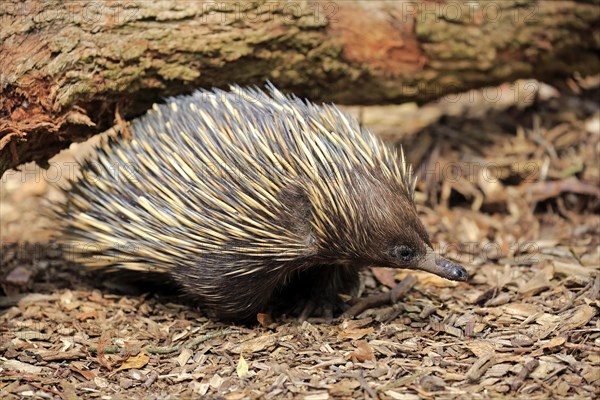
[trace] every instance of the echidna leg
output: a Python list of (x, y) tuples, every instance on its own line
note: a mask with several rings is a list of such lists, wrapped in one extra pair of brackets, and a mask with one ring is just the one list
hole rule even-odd
[(311, 268), (301, 273), (299, 277), (300, 289), (300, 299), (297, 305), (302, 308), (300, 313), (299, 320), (305, 320), (312, 315), (319, 315), (330, 320), (333, 317), (334, 313), (343, 311), (348, 307), (339, 296), (341, 294), (356, 295), (360, 282), (358, 271), (356, 268), (348, 266), (338, 266), (324, 265)]

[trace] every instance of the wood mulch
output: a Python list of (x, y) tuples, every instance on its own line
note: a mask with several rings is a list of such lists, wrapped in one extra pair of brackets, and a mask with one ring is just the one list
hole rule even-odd
[[(394, 142), (401, 136), (408, 156), (422, 175), (416, 202), (438, 252), (465, 265), (470, 275), (467, 283), (452, 282), (424, 273), (378, 268), (364, 272), (363, 296), (385, 292), (404, 282), (398, 301), (368, 309), (354, 318), (339, 318), (331, 322), (310, 320), (300, 323), (286, 316), (272, 321), (263, 314), (255, 326), (228, 325), (208, 319), (197, 306), (189, 304), (171, 292), (83, 271), (63, 259), (62, 251), (51, 243), (52, 222), (40, 214), (48, 199), (61, 197), (47, 184), (48, 174), (29, 166), (24, 174), (8, 173), (0, 185), (0, 206), (2, 251), (0, 255), (0, 387), (2, 398), (97, 399), (140, 398), (151, 399), (212, 397), (230, 399), (259, 398), (300, 398), (314, 400), (333, 398), (428, 399), (441, 398), (468, 398), (591, 399), (600, 397), (600, 223), (598, 194), (600, 138), (600, 114), (595, 99), (598, 78), (569, 83), (560, 93), (538, 83), (534, 99), (489, 103), (475, 101), (478, 91), (459, 102), (442, 101), (431, 105), (361, 110), (361, 117), (375, 130)], [(414, 118), (413, 127), (405, 120), (407, 107)], [(401, 129), (392, 130), (394, 111)], [(377, 125), (377, 115), (387, 117)], [(57, 160), (70, 159), (63, 153)]]

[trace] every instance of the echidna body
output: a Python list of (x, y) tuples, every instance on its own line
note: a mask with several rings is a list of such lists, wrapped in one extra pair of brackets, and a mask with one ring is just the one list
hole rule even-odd
[(172, 98), (164, 105), (155, 105), (151, 111), (131, 123), (131, 139), (110, 140), (97, 152), (97, 157), (83, 164), (83, 177), (74, 183), (61, 212), (67, 221), (63, 241), (75, 254), (75, 260), (92, 267), (166, 273), (221, 319), (246, 320), (268, 310), (280, 295), (293, 290), (299, 301), (326, 308), (338, 305), (340, 293), (353, 294), (359, 285), (359, 268), (370, 265), (420, 269), (454, 280), (464, 280), (467, 272), (460, 266), (436, 257), (425, 229), (419, 219), (413, 202), (414, 182), (404, 160), (351, 117), (331, 105), (317, 105), (282, 94), (270, 85), (267, 91), (234, 87), (229, 91), (197, 91), (193, 95)]

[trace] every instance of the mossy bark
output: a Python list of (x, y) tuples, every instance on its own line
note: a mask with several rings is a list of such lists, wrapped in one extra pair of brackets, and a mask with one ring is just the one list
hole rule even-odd
[(479, 0), (439, 2), (419, 1), (240, 2), (160, 1), (86, 2), (40, 1), (3, 1), (0, 8), (0, 173), (34, 159), (41, 164), (74, 141), (80, 141), (113, 125), (117, 111), (125, 118), (135, 117), (160, 98), (189, 92), (198, 87), (225, 87), (229, 84), (262, 84), (267, 78), (283, 90), (318, 100), (360, 104), (423, 101), (477, 87), (527, 77), (550, 81), (575, 73), (595, 73), (600, 65), (595, 53), (600, 47), (598, 2), (594, 1)]

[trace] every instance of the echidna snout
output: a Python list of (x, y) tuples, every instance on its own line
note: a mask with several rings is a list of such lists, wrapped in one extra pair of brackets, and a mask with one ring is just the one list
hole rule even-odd
[[(425, 228), (418, 217), (413, 200), (415, 183), (402, 155), (389, 148), (354, 119), (331, 105), (316, 105), (281, 93), (270, 85), (267, 92), (233, 86), (229, 92), (200, 90), (191, 95), (172, 98), (131, 123), (131, 139), (109, 139), (98, 151), (95, 157), (83, 164), (84, 176), (73, 184), (59, 213), (66, 222), (62, 242), (73, 249), (75, 260), (91, 268), (158, 272), (169, 276), (217, 317), (230, 320), (253, 320), (258, 312), (269, 312), (282, 296), (299, 305), (305, 302), (340, 307), (340, 293), (355, 293), (359, 284), (359, 269), (367, 264), (425, 270), (453, 280), (465, 280), (465, 269), (447, 260), (436, 259)], [(133, 173), (113, 174), (116, 166)]]

